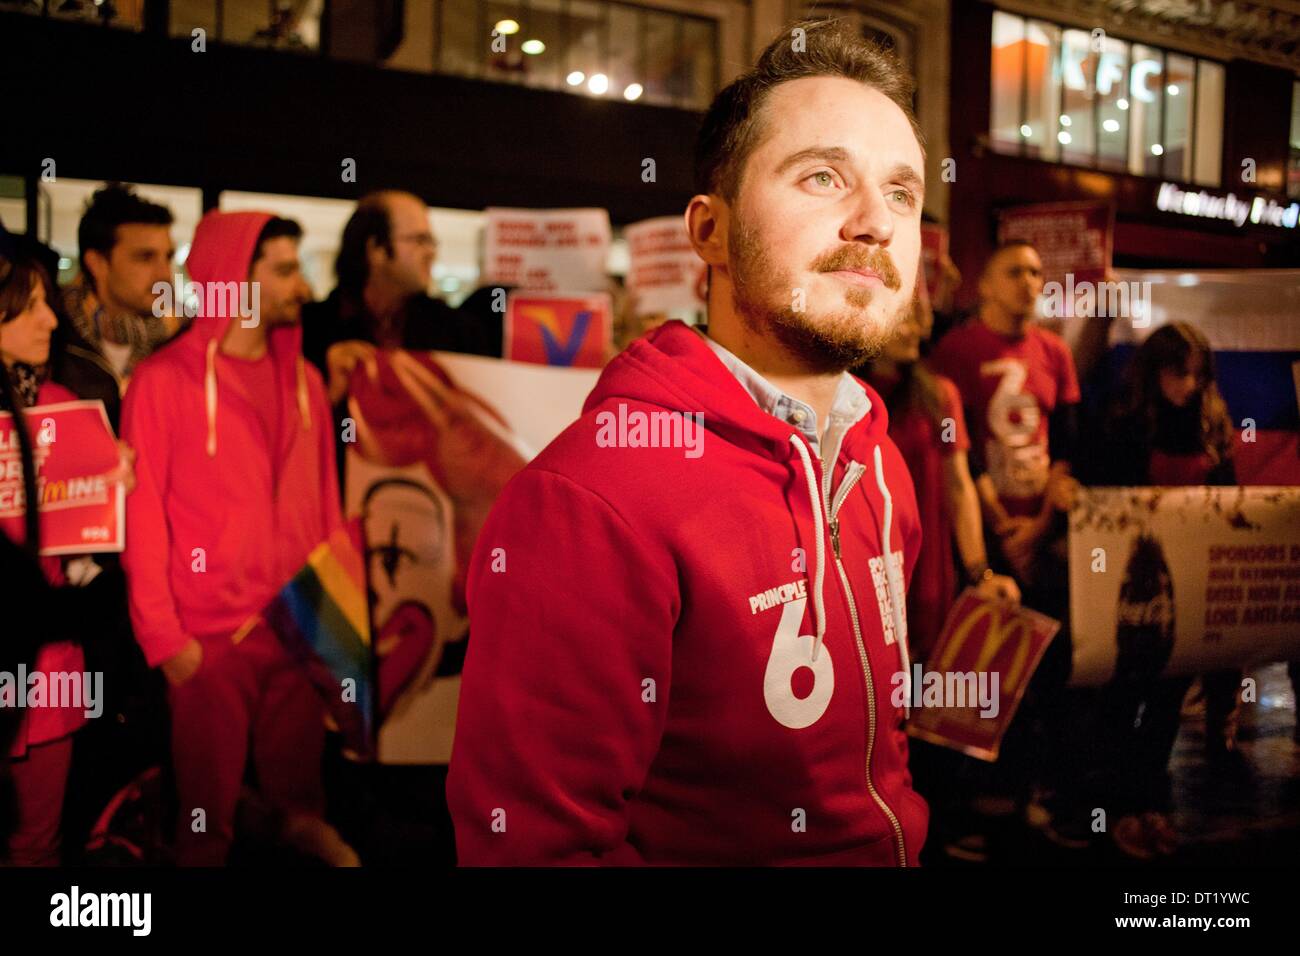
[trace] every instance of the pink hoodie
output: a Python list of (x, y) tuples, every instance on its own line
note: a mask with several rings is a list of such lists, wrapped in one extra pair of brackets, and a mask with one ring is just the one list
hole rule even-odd
[[(283, 409), (279, 434), (269, 448), (254, 404), (266, 398), (245, 393), (218, 345), (233, 317), (200, 316), (192, 327), (138, 366), (125, 397), (122, 415), (122, 438), (137, 451), (137, 489), (127, 498), (127, 546), (124, 558), (134, 630), (149, 663), (155, 666), (178, 653), (190, 637), (231, 635), (264, 606), (305, 561), (309, 551), (341, 523), (330, 410), (321, 376), (301, 356), (301, 328), (297, 325), (272, 327), (268, 337)], [(211, 212), (198, 225), (187, 264), (192, 280), (204, 290), (209, 282), (247, 282), (257, 239), (270, 214)]]

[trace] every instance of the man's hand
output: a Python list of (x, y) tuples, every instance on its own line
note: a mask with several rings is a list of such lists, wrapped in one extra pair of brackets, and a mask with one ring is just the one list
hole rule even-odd
[(1008, 576), (995, 574), (984, 579), (974, 588), (982, 598), (1003, 602), (1017, 607), (1021, 600), (1021, 594), (1019, 588), (1014, 579)]
[(136, 455), (133, 449), (124, 442), (118, 440), (119, 460), (118, 465), (111, 471), (106, 474), (105, 478), (109, 484), (120, 483), (124, 486), (125, 491), (128, 495), (133, 491), (136, 485), (134, 466)]
[(1038, 545), (1045, 533), (1046, 527), (1039, 519), (1021, 516), (1009, 518), (998, 532), (1000, 536), (1003, 553), (1016, 575), (1022, 580), (1029, 579)]
[(171, 686), (178, 687), (190, 679), (200, 668), (203, 656), (202, 647), (197, 640), (191, 638), (178, 653), (161, 664), (161, 669)]
[(326, 354), (326, 364), (328, 372), (328, 393), (331, 406), (338, 404), (346, 395), (351, 374), (358, 363), (364, 363), (372, 381), (377, 375), (377, 366), (375, 361), (376, 347), (369, 343), (358, 340), (345, 340), (330, 346)]
[(1073, 508), (1080, 487), (1079, 482), (1066, 472), (1053, 470), (1049, 476), (1045, 492), (1046, 500), (1057, 510), (1067, 512)]

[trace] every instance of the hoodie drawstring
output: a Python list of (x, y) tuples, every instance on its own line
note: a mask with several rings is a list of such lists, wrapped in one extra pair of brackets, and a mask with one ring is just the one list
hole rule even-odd
[(310, 406), (304, 357), (300, 354), (296, 358), (297, 399), (299, 408), (300, 416), (304, 430), (310, 430), (311, 424)]
[(813, 602), (816, 633), (811, 658), (813, 662), (817, 660), (826, 629), (823, 593), (825, 560), (824, 547), (823, 507), (821, 496), (818, 491), (815, 472), (807, 446), (797, 435), (791, 435), (790, 440), (797, 450), (802, 461), (808, 488), (814, 520), (815, 536), (815, 561), (813, 575)]
[[(881, 549), (894, 632), (904, 679), (904, 710), (909, 717), (912, 692), (911, 664), (905, 631), (905, 622), (902, 611), (905, 589), (899, 582), (890, 547), (892, 524), (893, 500), (885, 479), (881, 449), (878, 444), (874, 450), (874, 461), (877, 481), (884, 503)], [(797, 435), (791, 435), (789, 439), (797, 450), (802, 463), (813, 512), (816, 547), (814, 565), (811, 575), (813, 584), (813, 606), (816, 632), (811, 659), (816, 662), (823, 642), (826, 628), (823, 591), (825, 566), (823, 499), (818, 491), (815, 471), (807, 445)]]
[(207, 421), (207, 435), (206, 450), (208, 457), (215, 457), (217, 446), (216, 430), (217, 386), (215, 364), (215, 359), (218, 347), (218, 339), (214, 337), (208, 340), (206, 352), (205, 391), (206, 417)]
[(884, 511), (881, 546), (892, 620), (904, 679), (903, 683), (905, 707), (905, 713), (910, 716), (910, 703), (912, 695), (911, 664), (904, 628), (905, 624), (902, 608), (902, 602), (905, 589), (898, 584), (891, 543), (892, 512), (893, 508), (892, 496), (885, 480), (881, 448), (878, 444), (874, 449), (874, 462), (878, 487), (884, 500)]
[[(214, 337), (208, 341), (206, 349), (205, 372), (205, 397), (207, 428), (206, 450), (208, 457), (215, 457), (217, 449), (216, 424), (217, 400), (216, 355), (219, 347), (218, 338)], [(309, 431), (312, 425), (309, 392), (304, 358), (300, 354), (296, 358), (296, 393), (298, 408), (303, 429)]]

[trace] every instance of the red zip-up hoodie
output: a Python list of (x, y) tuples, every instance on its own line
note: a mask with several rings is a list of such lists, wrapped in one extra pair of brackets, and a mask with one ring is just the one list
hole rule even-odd
[[(255, 405), (266, 397), (246, 394), (219, 344), (233, 317), (202, 316), (185, 332), (138, 365), (123, 402), (122, 437), (136, 452), (136, 489), (127, 497), (127, 545), (124, 557), (134, 631), (149, 664), (157, 665), (178, 653), (190, 637), (229, 637), (264, 606), (305, 562), (310, 550), (341, 524), (330, 409), (320, 374), (301, 358), (301, 326), (281, 325), (268, 330), (268, 348), (280, 393), (279, 433), (270, 445)], [(206, 296), (207, 283), (247, 282), (257, 237), (270, 216), (264, 213), (210, 211), (197, 227), (186, 267)]]
[[(869, 412), (844, 437), (827, 487), (819, 457), (795, 429), (763, 412), (696, 331), (671, 322), (631, 345), (605, 369), (581, 416), (505, 488), (478, 540), (467, 587), (471, 625), (447, 792), (461, 862), (468, 865), (577, 863), (903, 865), (918, 861), (929, 810), (911, 785), (901, 711), (891, 705), (895, 674), (906, 670), (904, 594), (921, 535), (910, 478), (888, 434), (884, 403), (868, 388)], [(637, 420), (663, 428), (665, 411), (703, 415), (704, 438), (695, 457), (682, 447), (634, 447)], [(610, 447), (611, 421), (626, 421), (623, 446)]]

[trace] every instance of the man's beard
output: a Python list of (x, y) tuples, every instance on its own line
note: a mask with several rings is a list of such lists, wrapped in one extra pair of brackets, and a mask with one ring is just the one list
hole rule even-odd
[(879, 356), (903, 317), (912, 310), (912, 302), (906, 299), (883, 323), (873, 323), (866, 312), (874, 293), (900, 289), (901, 277), (885, 250), (844, 247), (818, 257), (810, 266), (813, 272), (828, 272), (846, 269), (872, 269), (880, 275), (884, 289), (848, 286), (845, 291), (845, 309), (816, 314), (793, 308), (794, 285), (788, 273), (775, 270), (758, 235), (734, 218), (729, 235), (732, 249), (731, 273), (734, 306), (744, 325), (757, 335), (772, 336), (816, 373), (833, 373), (856, 368)]

